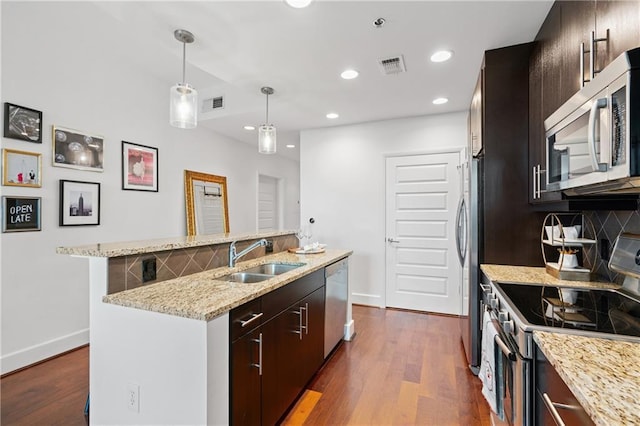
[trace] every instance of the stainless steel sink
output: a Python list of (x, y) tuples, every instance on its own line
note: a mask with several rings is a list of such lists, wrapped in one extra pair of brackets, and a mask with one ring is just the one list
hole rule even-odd
[(274, 275), (254, 273), (242, 272), (238, 272), (216, 278), (219, 280), (232, 282), (243, 283), (255, 283), (270, 279), (274, 277)]
[(248, 273), (262, 274), (273, 275), (277, 275), (282, 274), (305, 265), (301, 263), (297, 264), (271, 263), (268, 263), (260, 265), (244, 270), (243, 272)]
[(260, 265), (242, 271), (222, 276), (217, 278), (217, 280), (241, 283), (255, 283), (270, 279), (277, 275), (279, 275), (305, 265), (304, 263), (293, 264), (277, 263), (268, 263)]

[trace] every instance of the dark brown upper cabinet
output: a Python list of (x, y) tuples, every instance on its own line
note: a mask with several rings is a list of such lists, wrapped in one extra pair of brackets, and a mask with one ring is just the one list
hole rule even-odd
[[(625, 51), (640, 46), (640, 1), (599, 0), (577, 1), (558, 1), (554, 3), (536, 37), (529, 64), (529, 168), (530, 172), (529, 193), (529, 201), (544, 209), (562, 210), (562, 206), (557, 204), (563, 199), (561, 192), (546, 192), (546, 143), (544, 121), (583, 86), (581, 81), (590, 79), (590, 55), (592, 31), (595, 39), (607, 38), (595, 43), (593, 68), (596, 73)], [(581, 54), (581, 44), (584, 44), (584, 55)]]
[(634, 48), (640, 46), (640, 1), (636, 0), (631, 1), (609, 0), (599, 0), (595, 2), (595, 27), (596, 33), (602, 36), (608, 31), (609, 35), (607, 42), (598, 46), (595, 65), (597, 69), (602, 69), (621, 54), (626, 51)]

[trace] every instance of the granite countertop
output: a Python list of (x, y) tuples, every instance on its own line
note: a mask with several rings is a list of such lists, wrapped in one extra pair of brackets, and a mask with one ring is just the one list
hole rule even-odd
[(606, 281), (574, 281), (558, 279), (547, 273), (544, 267), (534, 267), (488, 264), (482, 264), (481, 269), (492, 282), (499, 282), (521, 284), (539, 284), (560, 287), (602, 288), (611, 288), (615, 289), (620, 288), (620, 285)]
[(640, 425), (640, 344), (629, 342), (587, 337), (569, 334), (534, 331), (534, 339), (544, 354), (596, 425)]
[(228, 243), (235, 241), (242, 241), (288, 235), (293, 235), (296, 231), (289, 230), (287, 231), (279, 231), (256, 233), (234, 234), (227, 233), (222, 234), (187, 236), (150, 240), (107, 243), (101, 243), (72, 247), (58, 247), (55, 251), (59, 254), (64, 254), (77, 256), (100, 257), (117, 257), (131, 255), (150, 253), (161, 251)]
[[(102, 302), (194, 319), (208, 321), (236, 307), (296, 280), (301, 277), (341, 259), (351, 255), (353, 251), (334, 249), (328, 249), (323, 253), (300, 255), (287, 252), (282, 252), (238, 263), (235, 268), (223, 267), (104, 296)], [(262, 264), (271, 262), (288, 263), (304, 263), (301, 267), (258, 283), (236, 283), (219, 280), (215, 278)]]

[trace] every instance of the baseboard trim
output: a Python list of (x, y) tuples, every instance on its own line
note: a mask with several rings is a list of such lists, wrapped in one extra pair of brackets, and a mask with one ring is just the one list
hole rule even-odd
[(382, 297), (379, 295), (368, 294), (358, 293), (352, 293), (350, 299), (352, 304), (364, 305), (371, 306), (380, 307), (384, 307), (383, 304)]
[(355, 334), (355, 324), (353, 319), (344, 325), (344, 340), (347, 341), (351, 341), (353, 338)]
[(69, 351), (88, 344), (89, 342), (89, 330), (88, 328), (52, 340), (4, 355), (0, 359), (1, 368), (0, 369), (0, 375), (5, 375), (41, 362)]

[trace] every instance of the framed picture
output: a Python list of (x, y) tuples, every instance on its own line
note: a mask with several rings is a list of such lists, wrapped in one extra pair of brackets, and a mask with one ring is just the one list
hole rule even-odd
[(60, 180), (60, 226), (100, 225), (100, 183), (64, 180)]
[(2, 196), (2, 209), (3, 213), (2, 232), (41, 231), (41, 197), (30, 197)]
[(158, 192), (158, 149), (153, 147), (136, 144), (130, 142), (122, 141), (122, 190), (128, 190), (149, 191)]
[(4, 128), (4, 137), (9, 138), (22, 140), (35, 143), (42, 143), (42, 112), (28, 108), (9, 103), (5, 103)]
[(87, 134), (74, 130), (53, 126), (53, 166), (65, 167), (99, 172), (103, 172), (103, 137)]
[(2, 184), (8, 186), (35, 187), (41, 187), (41, 154), (37, 153), (8, 149), (3, 149), (3, 177)]

